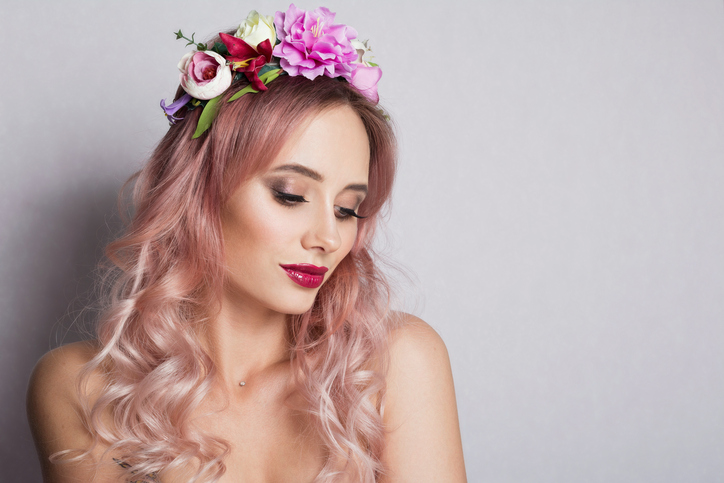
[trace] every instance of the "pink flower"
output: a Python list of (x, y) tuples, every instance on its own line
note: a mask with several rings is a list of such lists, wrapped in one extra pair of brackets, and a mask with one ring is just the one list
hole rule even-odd
[(333, 77), (341, 76), (349, 80), (354, 69), (352, 62), (357, 61), (358, 55), (350, 40), (357, 38), (357, 32), (351, 27), (333, 23), (335, 15), (324, 7), (320, 7), (311, 12), (299, 9), (292, 3), (286, 13), (276, 11), (275, 22), (277, 37), (281, 42), (273, 49), (273, 55), (280, 58), (280, 65), (289, 76), (302, 75), (310, 80), (322, 75)]
[(377, 90), (377, 84), (382, 76), (382, 72), (380, 68), (376, 66), (366, 66), (362, 64), (357, 64), (355, 69), (351, 74), (350, 83), (362, 94), (375, 104), (379, 102), (379, 98)]
[(194, 98), (202, 100), (209, 100), (223, 93), (231, 84), (233, 76), (230, 69), (226, 64), (224, 57), (212, 51), (188, 52), (180, 61), (178, 67), (180, 71), (180, 82), (183, 89)]
[(355, 88), (372, 102), (376, 104), (379, 100), (377, 89), (377, 85), (382, 75), (382, 71), (377, 65), (372, 63), (364, 58), (370, 53), (370, 49), (366, 41), (352, 40), (351, 44), (356, 50), (358, 57), (354, 63), (355, 69), (352, 73), (349, 81)]

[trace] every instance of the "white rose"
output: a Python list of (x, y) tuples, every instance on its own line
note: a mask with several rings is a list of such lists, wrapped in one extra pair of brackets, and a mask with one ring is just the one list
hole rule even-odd
[(371, 52), (371, 50), (367, 44), (368, 42), (367, 40), (363, 42), (356, 39), (350, 41), (352, 46), (356, 51), (358, 55), (358, 59), (352, 63), (357, 63), (361, 64), (365, 66), (370, 66), (368, 60), (363, 59), (367, 54)]
[(243, 40), (257, 51), (257, 46), (265, 40), (269, 39), (271, 48), (275, 47), (276, 37), (273, 16), (262, 16), (255, 10), (250, 12), (246, 19), (239, 27), (235, 36)]
[(220, 55), (212, 51), (196, 51), (185, 54), (178, 65), (180, 72), (180, 82), (183, 89), (194, 98), (202, 100), (209, 100), (224, 92), (231, 84), (233, 77), (230, 67), (226, 65), (226, 60)]

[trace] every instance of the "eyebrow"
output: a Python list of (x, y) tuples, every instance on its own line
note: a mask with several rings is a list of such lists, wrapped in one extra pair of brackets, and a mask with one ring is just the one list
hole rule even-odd
[[(297, 173), (310, 178), (321, 183), (324, 179), (323, 175), (313, 169), (297, 164), (285, 164), (274, 169), (273, 172), (286, 171)], [(343, 190), (350, 190), (362, 192), (367, 195), (368, 191), (368, 188), (366, 184), (349, 184)]]

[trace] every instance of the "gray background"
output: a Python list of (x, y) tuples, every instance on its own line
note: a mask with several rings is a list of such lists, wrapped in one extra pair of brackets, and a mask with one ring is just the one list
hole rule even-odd
[[(370, 40), (384, 75), (380, 87), (382, 102), (399, 125), (402, 167), (387, 239), (381, 245), (414, 275), (415, 285), (405, 288), (407, 304), (440, 332), (449, 348), (454, 371), (468, 474), (470, 482), (724, 482), (724, 227), (724, 135), (724, 6), (720, 0), (640, 1), (351, 1), (331, 0), (325, 4)], [(113, 214), (116, 192), (125, 178), (138, 168), (167, 127), (158, 100), (174, 95), (177, 60), (188, 50), (171, 35), (178, 28), (204, 36), (240, 22), (251, 8), (270, 13), (288, 6), (280, 2), (163, 1), (26, 1), (1, 4), (0, 151), (2, 158), (0, 229), (0, 378), (0, 467), (5, 481), (39, 481), (36, 458), (25, 420), (23, 398), (29, 372), (37, 358), (49, 348), (77, 337), (69, 328), (88, 299), (93, 267), (117, 222)]]

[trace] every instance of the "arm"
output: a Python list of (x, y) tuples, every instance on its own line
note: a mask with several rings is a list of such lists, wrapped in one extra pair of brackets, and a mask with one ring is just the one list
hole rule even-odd
[(456, 483), (467, 482), (466, 478), (453, 381), (448, 354), (444, 343), (437, 333), (425, 322), (413, 316), (408, 316), (408, 322), (393, 333), (390, 345), (390, 365), (387, 380), (388, 385), (384, 419), (387, 435), (386, 448), (382, 460), (388, 470), (383, 483), (430, 483), (435, 482)]
[[(85, 449), (90, 447), (92, 440), (79, 415), (80, 411), (76, 389), (77, 378), (82, 367), (94, 354), (94, 347), (88, 343), (75, 343), (58, 348), (44, 355), (36, 365), (30, 379), (27, 396), (27, 413), (30, 426), (40, 460), (44, 483), (98, 482), (102, 483), (119, 482), (122, 474), (109, 456), (103, 459), (96, 473), (96, 465), (89, 462), (60, 464), (51, 463), (48, 458), (53, 453), (67, 449)], [(104, 448), (98, 446), (93, 454), (97, 462), (101, 456)]]

